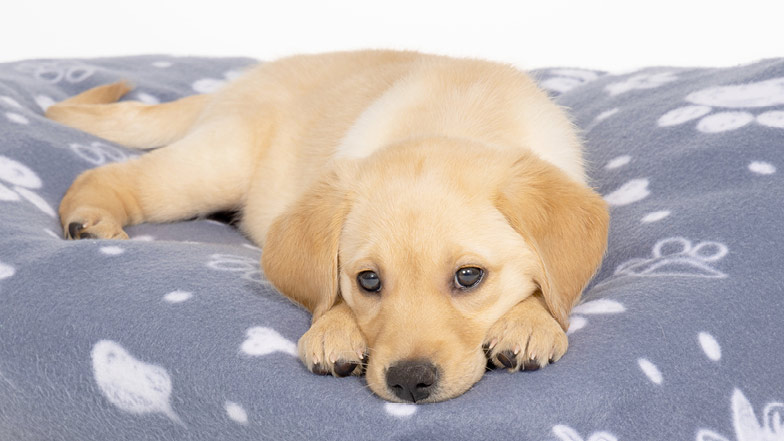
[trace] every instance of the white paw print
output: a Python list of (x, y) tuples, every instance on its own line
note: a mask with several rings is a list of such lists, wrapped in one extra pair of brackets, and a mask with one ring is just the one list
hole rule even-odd
[(0, 96), (0, 108), (9, 109), (3, 112), (7, 120), (13, 123), (23, 125), (29, 125), (29, 119), (25, 116), (20, 113), (19, 112), (24, 110), (23, 106), (14, 99), (8, 96)]
[(231, 81), (241, 76), (243, 72), (239, 70), (231, 70), (224, 72), (224, 79), (208, 78), (203, 78), (196, 81), (192, 85), (193, 90), (200, 94), (212, 93), (217, 91), (230, 81)]
[[(71, 143), (66, 146), (82, 159), (95, 165), (101, 165), (110, 162), (120, 162), (139, 156), (133, 154), (127, 153), (117, 148), (101, 142), (96, 141), (88, 144)], [(54, 144), (55, 147), (64, 147), (60, 145)]]
[(145, 104), (151, 105), (155, 105), (160, 104), (160, 99), (155, 96), (145, 92), (136, 92), (136, 99), (141, 102)]
[[(23, 198), (51, 217), (57, 217), (56, 213), (48, 203), (39, 195), (33, 190), (41, 188), (43, 184), (41, 180), (35, 172), (23, 164), (10, 158), (0, 155), (0, 201), (18, 201)], [(5, 186), (2, 181), (12, 185), (12, 188)]]
[(224, 404), (224, 408), (227, 414), (228, 418), (237, 423), (243, 425), (248, 425), (248, 416), (246, 411), (240, 404), (227, 400)]
[(639, 358), (637, 361), (638, 366), (640, 369), (648, 379), (648, 380), (657, 385), (661, 385), (663, 381), (663, 377), (661, 372), (657, 366), (652, 362), (645, 358)]
[[(736, 388), (733, 392), (731, 399), (732, 419), (737, 441), (777, 441), (784, 440), (784, 403), (778, 402), (769, 402), (762, 411), (762, 421), (757, 419), (756, 412), (748, 399), (741, 390)], [(700, 429), (697, 434), (696, 441), (729, 441), (734, 438), (728, 438), (709, 429)]]
[(43, 62), (27, 62), (21, 63), (15, 66), (18, 71), (31, 74), (38, 80), (54, 84), (64, 80), (70, 83), (78, 83), (92, 76), (96, 70), (95, 67), (72, 61), (45, 61)]
[(539, 83), (540, 87), (554, 92), (563, 93), (594, 80), (599, 76), (596, 72), (579, 69), (556, 69), (547, 72), (553, 76), (544, 80)]
[(701, 347), (707, 358), (713, 361), (719, 361), (721, 358), (721, 347), (717, 340), (710, 334), (703, 331), (698, 334), (698, 340)]
[(399, 418), (405, 418), (409, 417), (413, 415), (417, 412), (417, 404), (399, 403), (386, 403), (384, 406), (385, 411), (390, 415)]
[(604, 196), (605, 201), (612, 206), (621, 206), (630, 204), (644, 199), (650, 195), (648, 187), (650, 183), (647, 178), (640, 178), (638, 179), (633, 179), (627, 182), (619, 188), (612, 192)]
[[(719, 86), (703, 89), (692, 93), (686, 96), (685, 100), (691, 104), (671, 110), (659, 118), (658, 123), (659, 127), (669, 127), (683, 124), (699, 118), (696, 127), (702, 133), (719, 133), (738, 129), (748, 125), (753, 122), (763, 126), (777, 128), (784, 128), (784, 110), (769, 110), (756, 115), (746, 110), (736, 110), (784, 105), (784, 77), (738, 85)], [(715, 112), (716, 108), (729, 109)]]
[(261, 356), (270, 354), (276, 352), (282, 352), (297, 357), (297, 344), (287, 339), (272, 328), (258, 326), (250, 328), (246, 332), (246, 339), (241, 346), (241, 351), (247, 355), (254, 356)]
[(600, 299), (582, 303), (573, 308), (570, 320), (570, 325), (566, 335), (570, 335), (586, 326), (588, 320), (582, 315), (611, 314), (617, 314), (625, 311), (627, 309), (620, 303), (610, 299)]
[(264, 279), (261, 273), (259, 260), (242, 256), (226, 254), (212, 254), (207, 266), (215, 270), (240, 273), (242, 278), (251, 281), (266, 285), (270, 285), (270, 283)]
[(0, 262), (0, 280), (7, 278), (8, 278), (14, 275), (16, 271), (15, 268), (9, 265)]
[(776, 167), (772, 164), (762, 161), (753, 161), (748, 165), (748, 169), (752, 172), (759, 175), (768, 175), (772, 174), (776, 172)]
[(631, 76), (622, 81), (609, 84), (605, 86), (605, 90), (612, 96), (616, 96), (633, 90), (648, 89), (656, 88), (674, 81), (678, 78), (671, 72), (660, 72), (658, 73), (644, 73)]
[(661, 210), (647, 213), (640, 221), (643, 223), (650, 223), (659, 221), (668, 217), (672, 213), (668, 210)]
[(617, 268), (614, 274), (618, 276), (686, 276), (712, 278), (723, 278), (727, 275), (712, 267), (711, 264), (721, 259), (728, 254), (728, 249), (724, 244), (708, 241), (700, 242), (695, 245), (687, 239), (680, 237), (674, 237), (661, 240), (654, 245), (651, 258), (635, 258), (621, 264)]
[(170, 304), (178, 304), (187, 301), (193, 297), (193, 293), (185, 291), (175, 290), (164, 295), (163, 300)]
[(147, 363), (136, 358), (115, 341), (107, 340), (101, 340), (94, 345), (91, 354), (94, 378), (99, 388), (108, 401), (123, 411), (134, 414), (161, 413), (176, 423), (184, 425), (171, 406), (172, 381), (166, 369), (158, 365)]
[(591, 433), (587, 438), (583, 438), (575, 429), (565, 425), (560, 424), (553, 427), (552, 430), (553, 434), (561, 441), (617, 441), (617, 438), (612, 434), (604, 431)]

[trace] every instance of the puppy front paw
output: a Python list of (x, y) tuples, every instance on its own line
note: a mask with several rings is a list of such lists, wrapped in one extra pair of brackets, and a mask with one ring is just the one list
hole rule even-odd
[(511, 372), (522, 370), (536, 370), (560, 359), (568, 349), (568, 340), (566, 334), (544, 305), (543, 301), (538, 296), (533, 295), (514, 307), (499, 319), (489, 330), (484, 343), (485, 351), (489, 360), (497, 367), (507, 368)]
[(328, 311), (314, 323), (311, 327), (300, 339), (298, 343), (298, 350), (300, 358), (311, 372), (321, 375), (327, 375), (331, 374), (337, 377), (344, 377), (350, 375), (362, 375), (367, 356), (367, 345), (352, 313), (346, 305), (341, 303)]

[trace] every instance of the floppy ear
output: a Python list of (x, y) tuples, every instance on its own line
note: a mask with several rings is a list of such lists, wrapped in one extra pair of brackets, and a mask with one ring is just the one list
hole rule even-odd
[(527, 154), (512, 164), (512, 173), (500, 190), (496, 205), (513, 227), (536, 252), (540, 260), (540, 270), (534, 281), (539, 285), (549, 310), (564, 330), (568, 329), (570, 311), (577, 302), (583, 289), (599, 267), (606, 247), (609, 221), (609, 213), (605, 202), (596, 192), (572, 179), (559, 169), (532, 154)]
[(349, 208), (348, 196), (339, 189), (337, 173), (331, 172), (324, 176), (309, 189), (281, 215), (277, 217), (268, 231), (262, 253), (262, 266), (266, 277), (282, 293), (311, 311), (314, 322), (336, 302), (338, 293), (338, 244), (344, 220)]

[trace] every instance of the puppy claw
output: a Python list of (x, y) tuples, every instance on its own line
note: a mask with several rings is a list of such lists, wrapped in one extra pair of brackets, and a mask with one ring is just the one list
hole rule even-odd
[(311, 371), (315, 374), (320, 375), (329, 375), (330, 373), (323, 365), (319, 363), (315, 363), (312, 367)]
[(501, 364), (507, 368), (512, 369), (516, 368), (517, 362), (515, 354), (511, 351), (507, 350), (496, 354), (496, 358)]
[(540, 367), (538, 363), (534, 360), (527, 360), (523, 365), (522, 370), (529, 371), (534, 371), (539, 369)]
[(83, 239), (97, 239), (97, 236), (89, 232), (85, 231), (86, 226), (79, 222), (71, 222), (68, 227), (66, 237), (66, 239), (80, 240)]
[(486, 358), (489, 359), (491, 358), (491, 349), (490, 349), (488, 344), (484, 344), (482, 347), (484, 353)]
[(83, 227), (83, 224), (82, 224), (78, 222), (71, 222), (68, 226), (67, 234), (66, 237), (69, 238), (77, 238), (79, 237), (79, 233)]
[(344, 377), (350, 375), (355, 369), (359, 364), (355, 362), (347, 362), (342, 360), (338, 361), (334, 364), (334, 375), (338, 377)]

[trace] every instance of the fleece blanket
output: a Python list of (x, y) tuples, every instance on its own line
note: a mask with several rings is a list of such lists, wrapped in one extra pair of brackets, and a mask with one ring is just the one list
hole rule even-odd
[(0, 65), (0, 440), (124, 440), (397, 439), (607, 441), (675, 440), (728, 441), (784, 440), (784, 352), (781, 220), (784, 216), (784, 59), (719, 69), (649, 68), (617, 75), (578, 69), (542, 69), (533, 74), (570, 111), (585, 140), (592, 184), (611, 206), (612, 218), (608, 252), (602, 267), (573, 312), (568, 354), (552, 366), (533, 372), (491, 371), (467, 393), (447, 402), (423, 405), (388, 403), (371, 394), (362, 378), (328, 378), (307, 372), (295, 355), (296, 341), (309, 327), (309, 315), (274, 291), (258, 268), (261, 251), (229, 225), (207, 219), (127, 228), (131, 241), (63, 241), (55, 209), (74, 176), (85, 169), (143, 154), (46, 120), (42, 112), (48, 105), (93, 86), (126, 78), (138, 85), (128, 98), (153, 103), (215, 90), (254, 60), (144, 56), (87, 60), (35, 60)]

